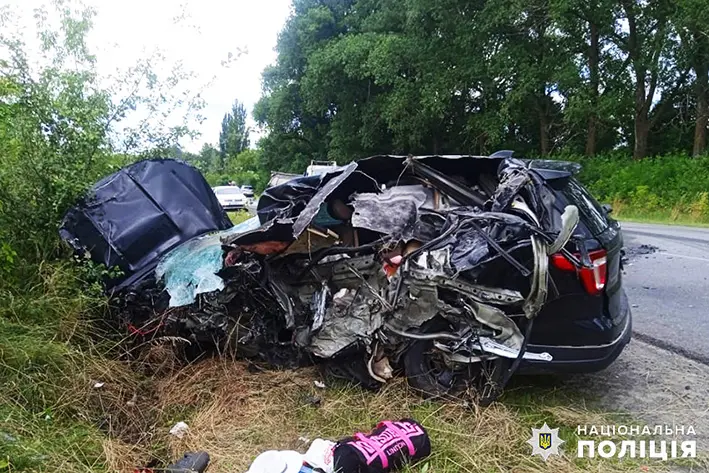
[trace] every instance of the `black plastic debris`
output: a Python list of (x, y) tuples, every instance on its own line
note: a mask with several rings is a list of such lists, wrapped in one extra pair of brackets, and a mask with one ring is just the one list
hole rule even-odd
[(191, 452), (185, 453), (181, 459), (165, 467), (156, 467), (136, 468), (133, 473), (204, 473), (209, 465), (210, 457), (208, 453), (203, 451), (199, 452)]

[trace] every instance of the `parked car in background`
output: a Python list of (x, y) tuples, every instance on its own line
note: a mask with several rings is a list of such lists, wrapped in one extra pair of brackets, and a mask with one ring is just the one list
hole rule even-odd
[(249, 185), (242, 185), (241, 188), (242, 194), (246, 197), (250, 199), (253, 199), (254, 195), (254, 191), (253, 186)]
[(321, 175), (335, 170), (339, 167), (335, 161), (311, 161), (311, 163), (306, 169), (304, 175), (307, 176)]
[(291, 180), (295, 178), (302, 177), (302, 175), (298, 174), (279, 172), (271, 172), (270, 178), (265, 188), (275, 187), (274, 186), (280, 185)]
[(247, 199), (240, 188), (237, 186), (219, 186), (212, 188), (219, 202), (225, 210), (241, 210), (245, 208), (247, 203)]

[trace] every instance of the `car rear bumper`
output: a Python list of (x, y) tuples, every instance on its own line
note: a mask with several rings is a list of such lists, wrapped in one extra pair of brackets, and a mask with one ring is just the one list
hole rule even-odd
[(224, 210), (228, 211), (241, 210), (245, 209), (247, 207), (243, 204), (230, 204), (228, 205), (224, 205), (222, 206)]
[(609, 366), (620, 354), (631, 339), (632, 331), (632, 315), (628, 308), (621, 334), (614, 340), (608, 344), (589, 346), (557, 346), (529, 344), (526, 350), (537, 353), (546, 352), (552, 355), (553, 359), (551, 362), (524, 360), (521, 364), (518, 373), (523, 374), (566, 373), (578, 373), (599, 371)]

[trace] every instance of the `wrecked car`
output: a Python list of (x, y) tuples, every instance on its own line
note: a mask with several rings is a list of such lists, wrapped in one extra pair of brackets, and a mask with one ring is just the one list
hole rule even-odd
[(515, 372), (594, 371), (607, 367), (630, 341), (631, 316), (621, 279), (621, 228), (573, 176), (575, 168), (569, 163), (518, 160), (509, 151), (487, 156), (373, 156), (318, 175), (297, 177), (266, 190), (257, 203), (257, 216), (233, 227), (198, 170), (174, 160), (153, 160), (136, 163), (102, 180), (66, 215), (59, 233), (78, 252), (122, 273), (108, 283), (118, 322), (138, 339), (163, 336), (182, 337), (193, 352), (232, 351), (245, 358), (282, 367), (316, 363), (329, 373), (375, 389), (402, 372), (416, 390), (435, 397), (474, 391), (483, 404), (495, 399)]

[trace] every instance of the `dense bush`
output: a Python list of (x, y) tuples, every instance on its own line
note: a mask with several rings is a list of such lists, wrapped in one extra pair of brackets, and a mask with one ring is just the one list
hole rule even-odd
[(582, 163), (583, 168), (579, 177), (598, 199), (604, 202), (613, 203), (617, 213), (628, 216), (656, 216), (675, 220), (704, 222), (709, 220), (709, 156), (694, 158), (684, 155), (671, 155), (635, 160), (625, 155), (616, 154), (589, 158), (574, 156), (560, 156), (558, 158)]
[(58, 1), (53, 12), (59, 21), (58, 29), (43, 21), (48, 12), (37, 11), (39, 48), (23, 43), (27, 38), (8, 19), (10, 15), (0, 14), (0, 381), (0, 471), (102, 471), (106, 411), (113, 409), (104, 404), (98, 407), (86, 404), (86, 395), (98, 378), (105, 380), (119, 372), (105, 354), (97, 327), (91, 321), (103, 314), (106, 302), (96, 281), (100, 268), (75, 266), (65, 260), (68, 253), (59, 240), (58, 229), (63, 214), (93, 182), (129, 162), (145, 156), (162, 156), (186, 130), (180, 126), (168, 129), (160, 122), (119, 125), (130, 111), (143, 108), (153, 112), (169, 112), (179, 77), (164, 78), (150, 67), (160, 68), (149, 60), (140, 61), (110, 86), (96, 74), (95, 58), (88, 52), (85, 40), (93, 16), (90, 10), (75, 10)]

